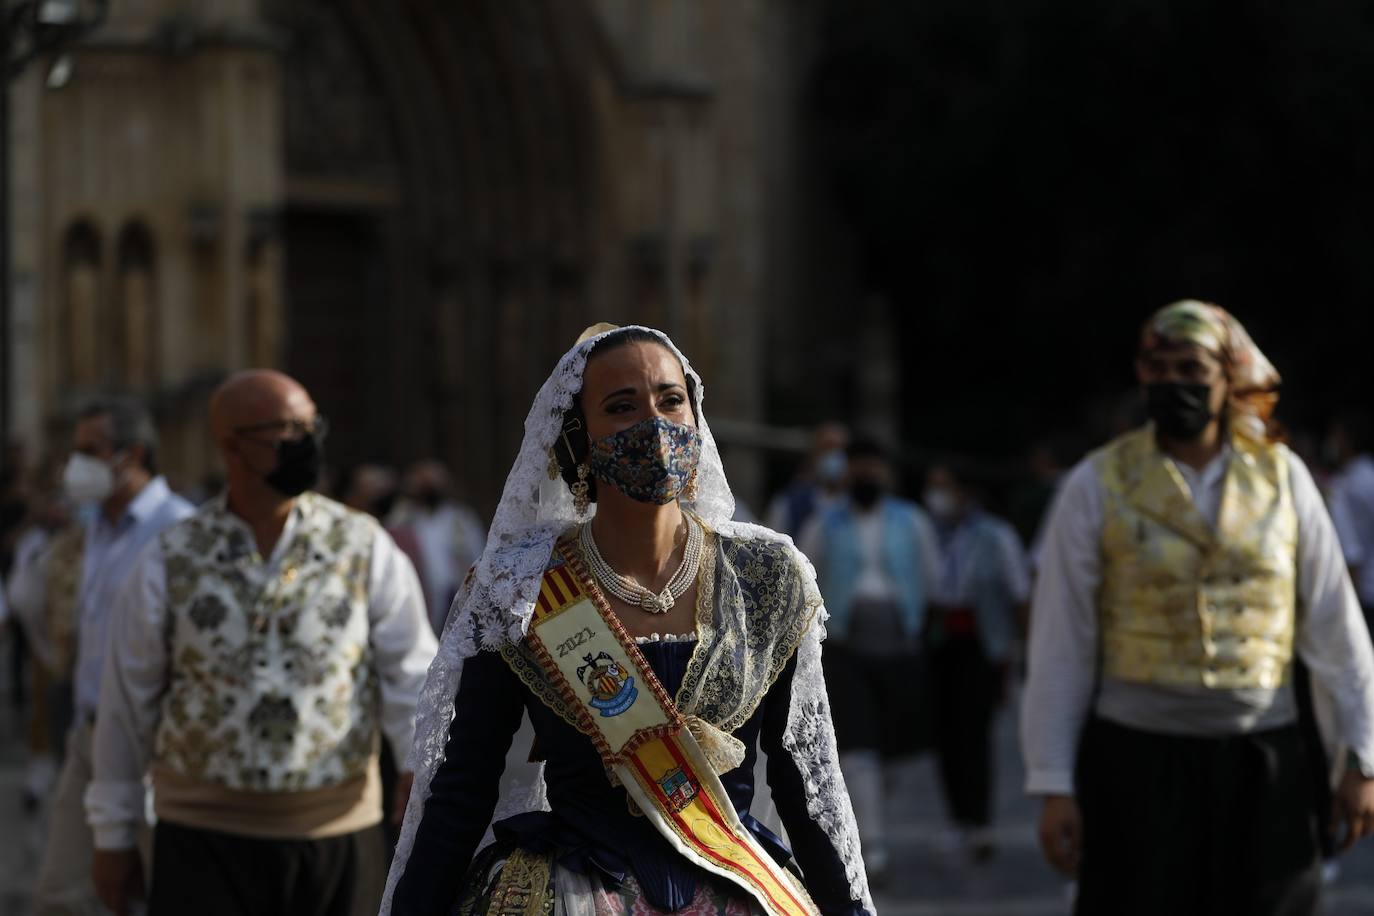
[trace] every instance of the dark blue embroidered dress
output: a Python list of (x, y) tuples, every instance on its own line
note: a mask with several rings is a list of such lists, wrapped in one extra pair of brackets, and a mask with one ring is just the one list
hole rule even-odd
[[(651, 905), (672, 912), (692, 902), (700, 882), (717, 880), (681, 857), (645, 818), (632, 813), (625, 790), (611, 784), (592, 742), (536, 697), (499, 653), (482, 651), (465, 662), (443, 763), (435, 774), (412, 851), (392, 901), (394, 916), (439, 916), (446, 913), (462, 889), (466, 874), (496, 807), (501, 775), (512, 739), (528, 711), (536, 736), (537, 753), (544, 759), (549, 811), (521, 814), (495, 824), (496, 838), (535, 852), (554, 851), (558, 865), (614, 886), (632, 874)], [(829, 837), (808, 815), (802, 776), (781, 740), (787, 726), (796, 658), (794, 652), (752, 715), (734, 734), (747, 748), (744, 762), (721, 779), (742, 820), (780, 862), (795, 858), (811, 896), (823, 914), (858, 914), (866, 911), (851, 896), (846, 870)], [(642, 642), (639, 648), (670, 696), (678, 694), (690, 664), (696, 640)], [(774, 802), (790, 837), (791, 850), (750, 815), (757, 750), (760, 745), (767, 754), (767, 775)], [(745, 594), (740, 606), (753, 609), (765, 603), (765, 596)], [(723, 542), (724, 549), (738, 565), (742, 545)], [(741, 575), (738, 586), (746, 592), (754, 585)]]

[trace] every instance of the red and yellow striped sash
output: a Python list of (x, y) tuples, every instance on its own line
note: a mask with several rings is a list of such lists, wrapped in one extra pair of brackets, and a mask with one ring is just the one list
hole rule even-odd
[(818, 911), (804, 889), (762, 848), (742, 823), (720, 780), (667, 693), (599, 591), (593, 587), (578, 555), (566, 544), (557, 548), (562, 561), (545, 572), (527, 638), (547, 675), (593, 741), (608, 768), (615, 772), (631, 798), (677, 851), (702, 868), (729, 879), (750, 893), (773, 916), (816, 916)]

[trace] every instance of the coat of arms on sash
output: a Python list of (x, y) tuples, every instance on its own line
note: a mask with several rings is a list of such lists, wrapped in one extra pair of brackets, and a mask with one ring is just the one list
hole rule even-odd
[(657, 781), (668, 801), (676, 811), (681, 811), (689, 806), (698, 793), (697, 787), (680, 767), (672, 770)]
[(590, 705), (599, 710), (602, 717), (612, 717), (622, 714), (632, 706), (638, 695), (638, 690), (634, 685), (634, 678), (628, 674), (620, 664), (607, 653), (603, 651), (594, 656), (588, 654), (584, 656), (585, 664), (577, 668), (577, 677), (587, 688), (591, 694)]

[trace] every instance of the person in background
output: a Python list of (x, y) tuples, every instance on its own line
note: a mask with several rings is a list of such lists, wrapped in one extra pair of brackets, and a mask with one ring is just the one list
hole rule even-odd
[(1374, 613), (1374, 457), (1370, 456), (1371, 440), (1370, 418), (1364, 411), (1346, 410), (1339, 413), (1330, 426), (1323, 451), (1333, 471), (1326, 490), (1330, 511), (1368, 623)]
[(1024, 476), (1012, 493), (1006, 516), (1027, 549), (1035, 542), (1063, 476), (1065, 469), (1059, 460), (1060, 444), (1055, 440), (1047, 438), (1034, 442), (1026, 454)]
[[(144, 893), (136, 836), (144, 819), (143, 777), (150, 770), (157, 816), (147, 905), (150, 916), (311, 913), (338, 916), (377, 912), (386, 862), (377, 737), (385, 731), (399, 757), (410, 747), (418, 693), (436, 649), (414, 568), (375, 520), (309, 491), (319, 476), (326, 425), (305, 389), (281, 372), (254, 370), (233, 375), (216, 391), (210, 406), (212, 430), (228, 474), (226, 492), (162, 533), (142, 554), (111, 615), (111, 642), (94, 739), (94, 778), (85, 800), (97, 847), (92, 870), (101, 901), (120, 916)], [(398, 820), (410, 791), (408, 773), (399, 782), (390, 806)]]
[[(35, 916), (99, 913), (99, 903), (91, 880), (92, 834), (84, 816), (83, 797), (92, 778), (92, 744), (107, 649), (111, 610), (144, 547), (167, 528), (192, 513), (191, 505), (171, 491), (158, 469), (158, 438), (150, 413), (139, 401), (113, 399), (93, 404), (80, 413), (73, 432), (73, 450), (62, 475), (66, 498), (76, 506), (98, 505), (83, 531), (80, 546), (79, 580), (60, 583), (49, 577), (50, 596), (61, 601), (60, 590), (75, 587), (74, 723), (67, 735), (64, 759), (50, 807), (47, 839), (34, 890)], [(50, 566), (53, 577), (68, 573), (68, 563), (59, 561)]]
[(342, 474), (338, 489), (338, 499), (344, 506), (370, 515), (379, 520), (386, 519), (397, 497), (399, 488), (398, 475), (392, 467), (374, 463), (361, 463), (352, 466)]
[(1346, 849), (1374, 827), (1374, 653), (1330, 517), (1305, 463), (1276, 438), (1277, 372), (1236, 319), (1216, 305), (1188, 300), (1158, 310), (1143, 327), (1135, 366), (1151, 421), (1090, 455), (1070, 473), (1052, 512), (1034, 595), (1021, 728), (1029, 794), (1044, 798), (1039, 828), (1042, 850), (1053, 867), (1078, 878), (1077, 914), (1229, 914), (1297, 916), (1316, 912), (1320, 886), (1317, 805), (1308, 746), (1302, 734), (1291, 674), (1298, 653), (1332, 701), (1336, 735), (1349, 749), (1334, 803)]
[(486, 542), (486, 531), (477, 513), (454, 497), (452, 478), (444, 465), (434, 460), (424, 460), (411, 465), (404, 474), (400, 500), (387, 518), (387, 526), (400, 543), (403, 532), (407, 533), (418, 554), (417, 568), (425, 594), (430, 623), (436, 634), (441, 632), (454, 596), (465, 575), (481, 555)]
[(771, 501), (766, 514), (766, 527), (798, 538), (811, 517), (843, 495), (846, 467), (846, 447), (849, 441), (849, 431), (843, 424), (829, 422), (815, 428), (811, 449), (793, 481)]
[[(30, 501), (27, 452), (22, 443), (12, 442), (4, 445), (0, 458), (0, 579), (6, 578), (11, 570), (15, 548), (19, 539), (23, 535), (30, 513)], [(8, 649), (10, 654), (10, 698), (15, 717), (22, 721), (28, 690), (25, 675), (29, 665), (31, 649), (28, 645), (25, 630), (20, 627), (8, 626), (0, 629), (0, 634), (9, 633)]]
[(33, 656), (32, 685), (33, 700), (29, 715), (24, 803), (31, 812), (48, 796), (62, 758), (62, 743), (72, 723), (72, 679), (75, 643), (74, 607), (81, 575), (85, 525), (74, 519), (70, 505), (60, 490), (61, 465), (47, 479), (39, 481), (36, 511), (31, 524), (17, 542), (11, 571), (5, 590), (16, 623), (23, 628)]
[(923, 684), (914, 677), (928, 601), (941, 569), (936, 534), (924, 510), (892, 494), (896, 475), (883, 447), (874, 439), (856, 436), (847, 452), (847, 495), (819, 512), (804, 528), (798, 545), (816, 566), (819, 584), (830, 616), (824, 661), (826, 682), (830, 692), (841, 765), (852, 798), (870, 879), (881, 881), (890, 863), (884, 816), (884, 769), (891, 761), (919, 750)]
[(926, 632), (931, 674), (935, 746), (948, 813), (955, 827), (953, 847), (970, 850), (976, 862), (984, 862), (995, 853), (992, 835), (993, 773), (992, 723), (997, 708), (1005, 701), (1010, 667), (1030, 591), (1027, 561), (1017, 534), (1008, 522), (983, 510), (956, 463), (944, 460), (929, 468), (922, 500), (934, 522), (940, 545), (941, 569), (933, 583)]

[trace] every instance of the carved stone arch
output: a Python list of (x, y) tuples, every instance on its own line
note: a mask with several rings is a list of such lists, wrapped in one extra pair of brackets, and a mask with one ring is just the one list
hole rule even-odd
[(157, 257), (153, 235), (143, 221), (135, 219), (127, 222), (121, 230), (116, 243), (114, 305), (108, 316), (107, 328), (109, 336), (111, 361), (109, 381), (116, 388), (145, 393), (155, 390), (160, 379), (161, 348), (160, 315), (157, 298)]
[(58, 366), (58, 387), (61, 394), (92, 391), (104, 382), (105, 351), (101, 344), (105, 300), (102, 278), (103, 253), (101, 236), (94, 222), (79, 218), (63, 234), (61, 261), (61, 297), (57, 324)]
[[(490, 508), (518, 439), (530, 396), (589, 316), (585, 298), (593, 258), (593, 127), (588, 12), (581, 3), (537, 0), (401, 0), (385, 7), (363, 0), (266, 0), (268, 16), (298, 33), (306, 53), (289, 52), (284, 59), (287, 88), (288, 209), (284, 233), (289, 324), (286, 365), (315, 390), (321, 407), (360, 425), (357, 436), (336, 435), (336, 449), (368, 449), (339, 458), (403, 461), (428, 453), (448, 460), (469, 492)], [(338, 320), (376, 326), (382, 312), (387, 333), (366, 338), (367, 354), (333, 356), (370, 375), (366, 386), (353, 385), (303, 342), (322, 313), (311, 306), (309, 264), (340, 264), (317, 245), (370, 253), (373, 302), (331, 306)], [(345, 107), (358, 98), (360, 115), (380, 133), (371, 163), (330, 149), (330, 124), (319, 130), (320, 112), (302, 112), (299, 94), (312, 83), (346, 87), (325, 103)], [(323, 187), (327, 175), (356, 184), (369, 174), (376, 193), (313, 199), (292, 189)], [(326, 154), (312, 157), (297, 147), (302, 138)], [(484, 430), (482, 447), (471, 448), (471, 430)], [(339, 317), (340, 311), (375, 310), (374, 316)]]

